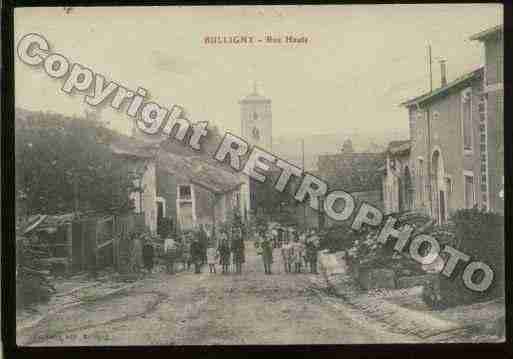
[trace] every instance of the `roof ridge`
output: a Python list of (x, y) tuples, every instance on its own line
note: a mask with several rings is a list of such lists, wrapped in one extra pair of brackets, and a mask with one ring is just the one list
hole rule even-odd
[(484, 66), (480, 65), (479, 67), (473, 70), (467, 72), (455, 78), (444, 86), (433, 90), (432, 92), (426, 92), (420, 95), (415, 97), (404, 101), (399, 105), (404, 106), (409, 106), (414, 102), (418, 102), (426, 100), (438, 94), (450, 89), (452, 87), (457, 85), (463, 81), (467, 80), (480, 73), (484, 70)]

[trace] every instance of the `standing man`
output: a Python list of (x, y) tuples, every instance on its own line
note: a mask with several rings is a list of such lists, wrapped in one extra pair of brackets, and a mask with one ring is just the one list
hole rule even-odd
[(309, 263), (310, 269), (310, 273), (314, 274), (318, 274), (317, 270), (318, 250), (317, 236), (312, 236), (308, 238), (306, 245), (306, 256)]
[(150, 236), (146, 234), (144, 237), (144, 243), (142, 251), (144, 266), (148, 273), (152, 273), (152, 271), (154, 263), (154, 247), (152, 242)]
[(202, 264), (206, 264), (207, 260), (208, 237), (203, 224), (202, 223), (199, 226), (198, 238), (201, 246), (202, 256)]
[(272, 243), (270, 239), (270, 235), (266, 235), (265, 233), (260, 233), (263, 238), (263, 239), (261, 243), (262, 251), (262, 256), (264, 264), (264, 268), (265, 274), (272, 274), (271, 267), (273, 260), (273, 247)]

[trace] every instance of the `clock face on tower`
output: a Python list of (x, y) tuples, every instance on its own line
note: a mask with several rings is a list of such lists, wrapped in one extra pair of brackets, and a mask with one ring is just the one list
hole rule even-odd
[(254, 127), (252, 131), (252, 135), (254, 139), (258, 140), (260, 139), (260, 135), (259, 131), (257, 127)]

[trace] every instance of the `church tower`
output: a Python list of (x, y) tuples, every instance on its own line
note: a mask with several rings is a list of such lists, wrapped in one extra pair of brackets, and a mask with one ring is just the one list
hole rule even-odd
[[(239, 101), (241, 118), (241, 137), (251, 146), (257, 146), (269, 152), (272, 152), (272, 124), (271, 101), (258, 93), (255, 82), (253, 92)], [(243, 204), (243, 209), (246, 219), (249, 219), (250, 213), (255, 210), (256, 198), (256, 182), (247, 176), (241, 189)]]
[(268, 151), (272, 151), (272, 123), (271, 100), (264, 97), (257, 92), (256, 83), (254, 86), (253, 92), (239, 101), (241, 118), (241, 132), (242, 138), (250, 144), (257, 146)]

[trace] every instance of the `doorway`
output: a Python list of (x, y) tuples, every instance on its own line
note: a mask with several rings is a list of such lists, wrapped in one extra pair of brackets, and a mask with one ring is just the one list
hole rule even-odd
[(440, 149), (434, 149), (432, 157), (432, 174), (431, 179), (432, 189), (432, 217), (436, 219), (437, 223), (442, 224), (447, 222), (447, 203), (446, 188), (444, 178), (444, 173), (443, 158)]

